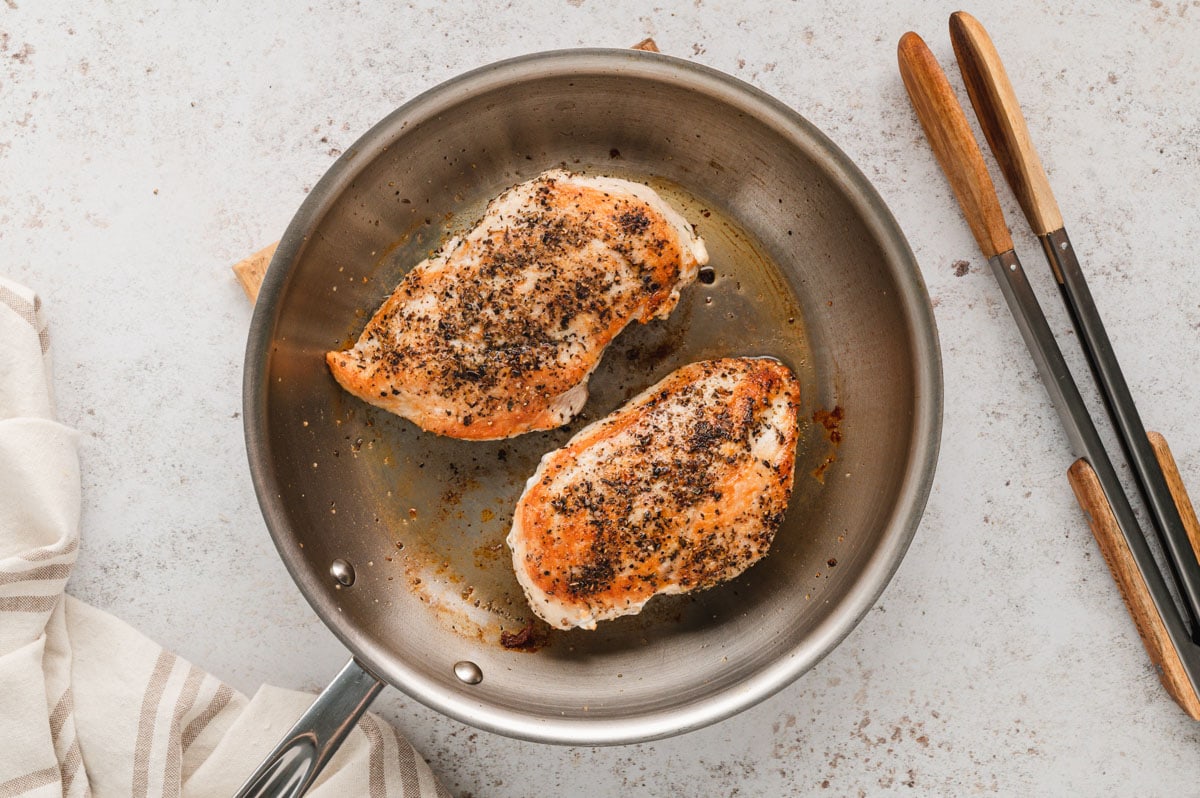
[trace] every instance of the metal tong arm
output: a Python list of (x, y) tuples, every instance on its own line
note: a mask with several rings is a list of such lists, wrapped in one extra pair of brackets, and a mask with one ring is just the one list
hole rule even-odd
[(1181, 506), (1173, 496), (1160, 463), (1150, 445), (1147, 434), (1063, 224), (1062, 217), (1001, 58), (984, 27), (972, 15), (958, 11), (951, 16), (949, 26), (954, 50), (972, 105), (989, 144), (1031, 227), (1040, 239), (1092, 371), (1102, 393), (1109, 416), (1118, 432), (1125, 456), (1133, 468), (1138, 487), (1150, 513), (1173, 576), (1185, 605), (1192, 635), (1200, 635), (1200, 565), (1183, 522)]
[(1090, 526), (1151, 659), (1160, 669), (1160, 678), (1169, 693), (1192, 718), (1200, 720), (1200, 649), (1190, 636), (1188, 626), (1149, 547), (1062, 354), (1014, 251), (990, 259), (992, 268), (1059, 415), (1078, 460), (1069, 469), (1068, 476), (1080, 506), (1089, 517)]

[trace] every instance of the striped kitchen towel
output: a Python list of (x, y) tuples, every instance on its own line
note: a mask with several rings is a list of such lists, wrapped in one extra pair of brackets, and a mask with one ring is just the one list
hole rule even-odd
[[(50, 386), (49, 339), (37, 297), (28, 289), (0, 278), (0, 798), (11, 796), (230, 796), (310, 704), (313, 696), (264, 686), (250, 699), (154, 643), (122, 621), (63, 594), (78, 549), (81, 489), (76, 431), (57, 422)], [(389, 724), (366, 714), (318, 781), (309, 795), (426, 798), (448, 796), (421, 757)]]

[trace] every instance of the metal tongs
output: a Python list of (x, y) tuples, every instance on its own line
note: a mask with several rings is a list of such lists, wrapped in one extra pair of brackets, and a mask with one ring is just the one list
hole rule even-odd
[(1200, 526), (1165, 439), (1145, 431), (1091, 295), (1011, 85), (995, 47), (979, 21), (961, 11), (949, 18), (952, 43), (968, 93), (988, 142), (1031, 227), (1038, 236), (1088, 360), (1154, 526), (1168, 569), (1161, 570), (1019, 261), (982, 154), (948, 80), (924, 41), (912, 31), (902, 36), (898, 49), (900, 74), (935, 155), (947, 177), (983, 254), (987, 257), (1067, 433), (1076, 460), (1068, 470), (1068, 478), (1165, 688), (1189, 716), (1200, 721), (1200, 648), (1197, 644), (1200, 615)]

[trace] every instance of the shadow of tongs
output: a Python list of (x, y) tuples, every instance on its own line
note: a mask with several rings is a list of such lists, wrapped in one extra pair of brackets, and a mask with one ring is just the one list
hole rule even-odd
[(982, 251), (987, 258), (1065, 428), (1076, 460), (1068, 470), (1069, 480), (1166, 690), (1192, 718), (1200, 720), (1200, 647), (1196, 644), (1200, 604), (1200, 526), (1164, 438), (1145, 431), (1099, 316), (1003, 65), (986, 31), (972, 16), (958, 11), (949, 20), (953, 45), (971, 101), (989, 144), (1030, 225), (1038, 235), (1056, 279), (1155, 528), (1169, 569), (1160, 569), (1018, 259), (983, 157), (946, 77), (921, 37), (911, 32), (903, 35), (898, 47), (899, 68), (912, 104)]

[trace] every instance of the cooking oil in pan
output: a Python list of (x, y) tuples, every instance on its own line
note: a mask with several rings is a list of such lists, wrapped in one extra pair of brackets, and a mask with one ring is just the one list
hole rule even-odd
[[(718, 209), (673, 184), (652, 179), (648, 183), (692, 222), (705, 241), (711, 259), (696, 282), (684, 289), (678, 306), (668, 319), (629, 326), (608, 348), (589, 383), (590, 397), (581, 414), (564, 428), (492, 442), (460, 441), (423, 432), (412, 423), (371, 407), (364, 412), (373, 442), (368, 454), (381, 533), (391, 536), (394, 548), (389, 565), (397, 571), (390, 583), (411, 591), (440, 613), (445, 622), (463, 634), (499, 645), (502, 630), (514, 632), (533, 620), (512, 569), (511, 554), (505, 542), (519, 495), (544, 454), (561, 446), (582, 427), (606, 415), (678, 367), (694, 361), (733, 356), (772, 356), (795, 370), (805, 398), (816, 397), (816, 378), (808, 339), (793, 288), (749, 232)], [(806, 422), (802, 426), (792, 507), (803, 494), (820, 488), (808, 475), (829, 455), (820, 429)], [(689, 596), (656, 598), (640, 616), (610, 622), (619, 625), (668, 623), (678, 613), (679, 603), (698, 599)], [(482, 212), (482, 205), (463, 212), (456, 229), (468, 228)], [(397, 276), (412, 264), (395, 264)]]

